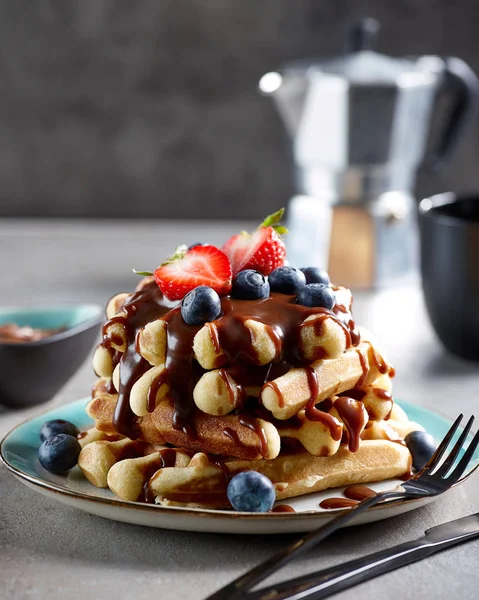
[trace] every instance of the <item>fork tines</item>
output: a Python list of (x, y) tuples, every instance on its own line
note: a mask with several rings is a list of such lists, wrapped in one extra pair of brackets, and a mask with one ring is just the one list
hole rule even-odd
[[(471, 416), (452, 449), (441, 464), (441, 460), (455, 435), (463, 418), (463, 414), (460, 414), (444, 437), (442, 441), (424, 469), (430, 472), (437, 477), (445, 478), (454, 466), (456, 460), (463, 449), (465, 443), (475, 419), (475, 417)], [(474, 436), (455, 468), (448, 476), (447, 478), (451, 485), (459, 480), (464, 473), (472, 457), (479, 445), (479, 431)], [(471, 474), (475, 469), (477, 466), (471, 470)]]

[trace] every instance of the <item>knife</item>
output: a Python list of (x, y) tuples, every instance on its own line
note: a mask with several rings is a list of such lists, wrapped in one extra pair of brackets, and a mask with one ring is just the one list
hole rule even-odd
[(479, 512), (475, 514), (434, 527), (426, 531), (424, 536), (418, 539), (350, 561), (346, 563), (264, 588), (260, 589), (245, 596), (249, 600), (319, 600), (357, 584), (398, 568), (423, 559), (447, 548), (479, 537)]

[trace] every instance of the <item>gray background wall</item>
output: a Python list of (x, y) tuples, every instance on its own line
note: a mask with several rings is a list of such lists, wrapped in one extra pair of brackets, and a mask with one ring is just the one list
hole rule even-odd
[[(479, 36), (474, 25), (479, 15), (478, 0), (373, 0), (87, 0), (0, 0), (0, 215), (156, 217), (259, 217), (286, 202), (292, 190), (290, 167), (282, 126), (270, 101), (257, 95), (256, 87), (261, 74), (290, 59), (312, 55), (332, 54), (342, 50), (348, 24), (359, 16), (370, 15), (382, 20), (381, 50), (393, 55), (439, 53), (461, 56), (479, 73)], [(453, 163), (438, 177), (420, 176), (418, 195), (447, 188), (479, 189), (476, 161), (479, 142), (479, 121), (477, 117)]]

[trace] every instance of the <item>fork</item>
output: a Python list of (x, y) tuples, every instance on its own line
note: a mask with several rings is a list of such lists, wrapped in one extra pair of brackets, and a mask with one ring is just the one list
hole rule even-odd
[(474, 420), (474, 415), (470, 418), (454, 446), (441, 464), (441, 461), (463, 418), (461, 413), (446, 434), (431, 458), (422, 470), (393, 490), (380, 493), (364, 500), (346, 512), (342, 513), (318, 529), (310, 533), (287, 547), (205, 599), (206, 600), (232, 600), (253, 597), (258, 600), (262, 597), (260, 589), (252, 595), (245, 595), (246, 592), (300, 554), (311, 548), (337, 530), (345, 525), (367, 509), (381, 502), (393, 500), (398, 500), (436, 496), (446, 491), (463, 479), (470, 475), (474, 469), (464, 477), (463, 476), (479, 444), (479, 431), (475, 435), (454, 469), (450, 472), (463, 447)]

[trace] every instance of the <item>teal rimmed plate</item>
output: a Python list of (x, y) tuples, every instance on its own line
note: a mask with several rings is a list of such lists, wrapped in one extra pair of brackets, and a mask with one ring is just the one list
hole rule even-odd
[[(88, 399), (82, 399), (53, 409), (19, 425), (6, 436), (0, 446), (0, 457), (8, 470), (28, 487), (48, 497), (88, 513), (106, 518), (134, 524), (171, 529), (225, 533), (260, 534), (287, 533), (311, 531), (324, 523), (339, 511), (326, 511), (319, 508), (319, 502), (327, 497), (336, 496), (341, 492), (341, 488), (287, 500), (288, 504), (295, 508), (296, 513), (241, 513), (219, 510), (165, 507), (118, 500), (110, 491), (95, 488), (84, 479), (77, 466), (65, 476), (56, 476), (49, 473), (40, 466), (36, 454), (40, 444), (39, 433), (41, 425), (47, 420), (57, 418), (68, 420), (84, 430), (93, 424), (84, 409)], [(452, 423), (450, 419), (424, 407), (401, 401), (400, 406), (405, 410), (410, 420), (418, 422), (430, 432), (438, 442), (442, 438)], [(353, 524), (377, 521), (415, 509), (434, 500), (430, 498), (387, 503), (373, 508), (358, 517)], [(400, 480), (389, 480), (367, 485), (378, 491), (392, 488), (399, 484)], [(471, 467), (479, 464), (479, 450), (475, 453)]]

